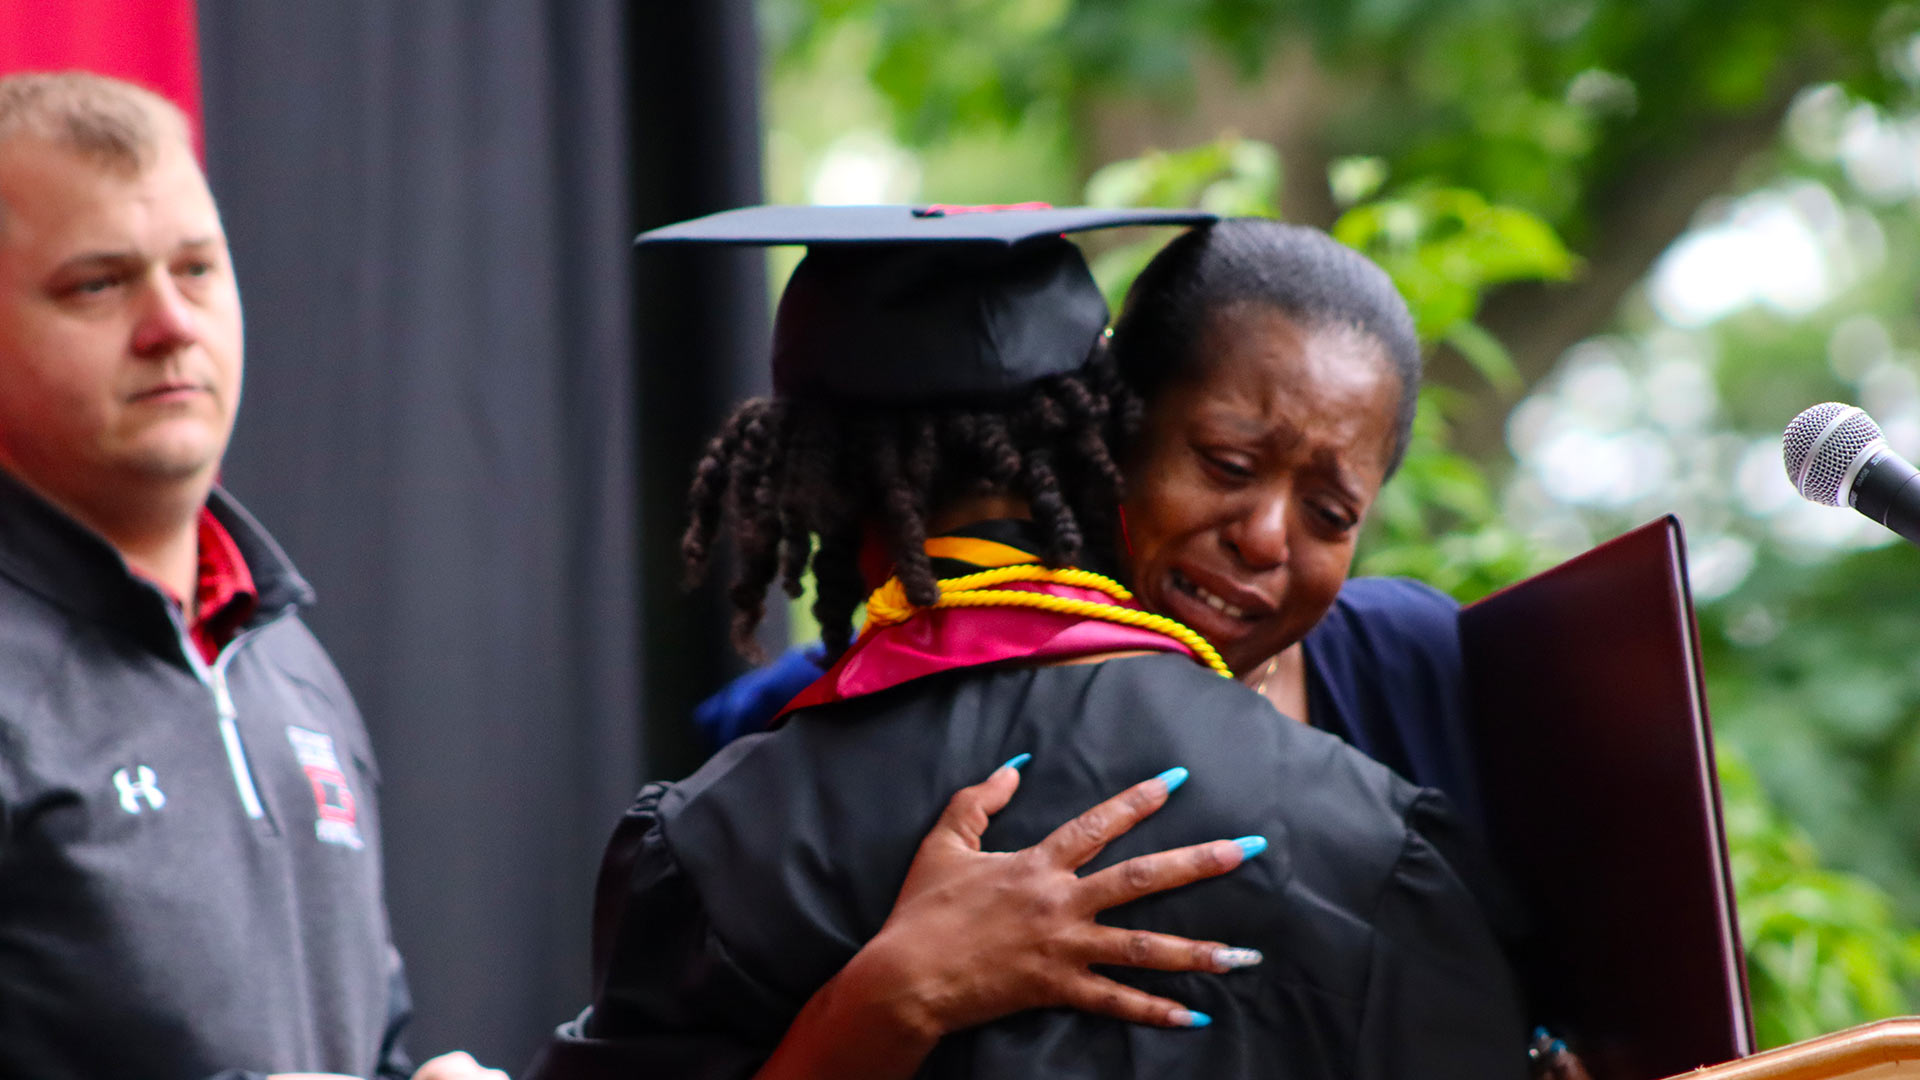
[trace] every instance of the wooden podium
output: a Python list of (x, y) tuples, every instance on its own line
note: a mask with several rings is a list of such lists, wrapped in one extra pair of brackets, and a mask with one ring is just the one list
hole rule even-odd
[(1668, 1078), (1672, 1080), (1843, 1080), (1892, 1080), (1896, 1078), (1920, 1078), (1920, 1017), (1903, 1017), (1880, 1021), (1768, 1051), (1720, 1065), (1702, 1068)]

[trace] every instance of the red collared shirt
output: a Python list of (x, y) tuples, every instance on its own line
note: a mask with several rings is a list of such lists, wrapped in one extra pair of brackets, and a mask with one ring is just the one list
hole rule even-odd
[(254, 580), (235, 541), (208, 508), (203, 507), (198, 518), (197, 528), (198, 560), (194, 599), (190, 608), (163, 586), (158, 587), (186, 614), (189, 636), (205, 661), (210, 664), (257, 608), (258, 596)]

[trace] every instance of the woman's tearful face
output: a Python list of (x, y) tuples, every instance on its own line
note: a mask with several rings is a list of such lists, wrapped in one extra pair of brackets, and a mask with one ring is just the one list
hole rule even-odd
[(1170, 384), (1150, 406), (1140, 446), (1130, 464), (1126, 525), (1135, 592), (1149, 608), (1183, 622), (1210, 640), (1235, 672), (1242, 675), (1300, 639), (1328, 610), (1347, 575), (1359, 527), (1380, 487), (1392, 455), (1396, 413), (1401, 387), (1376, 340), (1347, 326), (1308, 327), (1265, 304), (1241, 303), (1216, 310), (1198, 341), (1193, 378)]

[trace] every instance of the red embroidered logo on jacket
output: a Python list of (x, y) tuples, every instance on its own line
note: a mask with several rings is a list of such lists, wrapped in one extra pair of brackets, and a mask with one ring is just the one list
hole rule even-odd
[(358, 850), (364, 848), (364, 841), (357, 827), (356, 802), (342, 770), (330, 735), (288, 725), (287, 733), (298, 759), (310, 782), (316, 805), (315, 833), (318, 840)]

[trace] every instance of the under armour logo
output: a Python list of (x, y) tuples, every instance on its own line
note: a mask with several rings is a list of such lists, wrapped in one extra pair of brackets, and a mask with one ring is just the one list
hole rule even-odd
[(139, 814), (144, 810), (139, 800), (144, 796), (148, 807), (157, 811), (165, 805), (166, 797), (157, 784), (156, 774), (149, 766), (141, 765), (130, 774), (130, 770), (122, 767), (113, 774), (112, 780), (119, 793), (120, 806), (127, 814)]

